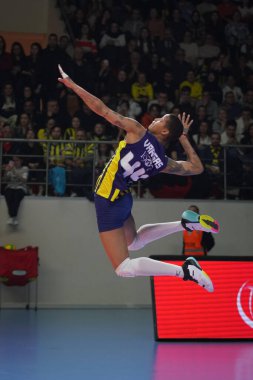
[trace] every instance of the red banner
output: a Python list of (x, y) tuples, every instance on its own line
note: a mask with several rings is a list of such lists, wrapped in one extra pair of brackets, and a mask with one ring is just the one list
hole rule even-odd
[[(253, 261), (234, 261), (216, 260), (209, 261), (201, 260), (201, 264), (204, 270), (208, 273), (212, 280), (214, 285), (214, 292), (210, 293), (193, 282), (189, 281), (185, 282), (178, 278), (166, 277), (154, 277), (153, 282), (154, 306), (156, 337), (158, 340), (169, 339), (253, 339)], [(182, 264), (182, 260), (170, 259), (168, 262), (178, 265)]]

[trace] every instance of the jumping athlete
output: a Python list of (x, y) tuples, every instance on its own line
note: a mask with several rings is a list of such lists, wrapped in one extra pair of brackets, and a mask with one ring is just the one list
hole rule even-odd
[[(153, 241), (176, 232), (187, 230), (199, 230), (216, 233), (219, 231), (219, 223), (210, 216), (198, 214), (188, 210), (183, 213), (181, 221), (143, 225), (137, 231), (131, 211), (133, 202), (130, 190), (131, 183), (156, 175), (160, 172), (184, 176), (200, 174), (203, 170), (201, 161), (189, 142), (187, 135), (189, 128), (193, 121), (184, 113), (178, 116), (168, 114), (154, 120), (147, 130), (136, 120), (123, 116), (107, 107), (101, 100), (76, 84), (59, 66), (61, 76), (58, 80), (77, 94), (89, 108), (112, 124), (126, 131), (125, 139), (120, 142), (114, 155), (105, 167), (96, 184), (94, 197), (96, 210), (98, 227), (101, 241), (117, 275), (123, 277), (148, 276), (174, 276), (195, 282), (210, 292), (214, 290), (212, 282), (208, 275), (204, 272), (197, 261), (192, 257), (187, 258), (182, 266), (161, 262), (145, 257), (130, 259), (129, 251), (141, 249), (147, 244)], [(175, 161), (165, 155), (164, 147), (170, 142), (179, 140), (186, 154), (188, 161)]]

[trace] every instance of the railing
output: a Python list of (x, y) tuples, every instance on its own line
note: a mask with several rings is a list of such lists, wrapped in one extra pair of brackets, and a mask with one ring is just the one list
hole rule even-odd
[[(77, 192), (77, 196), (90, 196), (93, 190), (97, 179), (102, 170), (102, 167), (100, 162), (99, 145), (103, 144), (112, 147), (117, 145), (117, 141), (77, 140), (46, 140), (8, 139), (0, 138), (0, 184), (1, 194), (3, 193), (6, 182), (4, 174), (6, 166), (13, 156), (23, 157), (26, 162), (38, 159), (41, 163), (38, 168), (29, 170), (34, 176), (34, 178), (29, 177), (27, 184), (30, 191), (35, 186), (39, 187), (41, 195), (49, 196), (50, 195), (74, 195), (73, 188), (81, 190)], [(202, 196), (198, 195), (198, 198), (242, 199), (253, 199), (253, 148), (249, 145), (229, 145), (224, 147), (224, 155), (220, 162), (220, 166), (216, 173), (212, 171), (215, 166), (202, 160), (207, 168), (204, 176), (197, 176), (198, 186), (208, 187), (209, 186), (214, 188), (214, 194), (206, 194)], [(5, 143), (11, 143), (17, 146), (29, 143), (40, 144), (44, 146), (43, 155), (30, 155), (22, 153), (22, 148), (16, 153), (6, 151)], [(50, 174), (55, 167), (61, 167), (66, 176), (66, 188), (63, 194), (57, 194), (54, 190)], [(74, 166), (77, 159), (79, 158), (65, 152), (70, 148), (80, 146), (84, 147), (93, 145), (93, 155), (87, 164), (84, 157), (80, 158), (81, 167)], [(164, 197), (152, 190), (152, 182), (141, 181), (134, 185), (134, 192), (137, 197), (143, 197), (147, 191), (154, 197)], [(64, 144), (66, 149), (56, 156), (52, 156), (51, 147), (56, 144)], [(84, 180), (79, 179), (73, 183), (73, 173), (84, 176)], [(164, 198), (170, 198), (170, 191), (165, 192)], [(158, 181), (153, 177), (153, 184)], [(194, 184), (195, 177), (191, 178)], [(195, 198), (194, 193), (191, 197)]]

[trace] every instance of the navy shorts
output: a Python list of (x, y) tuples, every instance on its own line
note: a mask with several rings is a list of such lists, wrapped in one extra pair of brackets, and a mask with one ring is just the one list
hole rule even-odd
[(97, 217), (97, 221), (99, 232), (103, 232), (112, 230), (123, 227), (124, 222), (128, 219), (131, 214), (131, 211), (133, 203), (132, 194), (128, 193), (121, 196), (113, 202), (105, 198), (95, 194), (94, 199)]

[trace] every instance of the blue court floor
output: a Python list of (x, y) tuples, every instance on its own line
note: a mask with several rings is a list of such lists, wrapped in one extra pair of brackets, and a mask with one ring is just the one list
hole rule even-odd
[(148, 309), (87, 309), (82, 310), (40, 310), (36, 311), (16, 310), (0, 310), (0, 380), (87, 380), (107, 379), (111, 380), (163, 380), (167, 379), (176, 380), (220, 380), (253, 380), (253, 343), (155, 343), (153, 335), (153, 328), (152, 311)]

